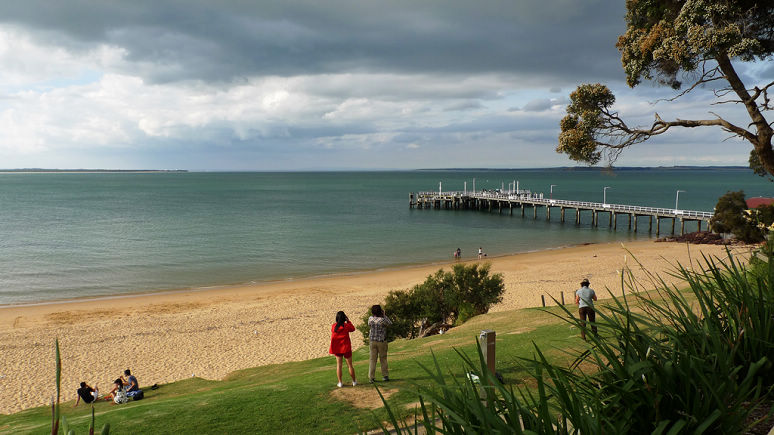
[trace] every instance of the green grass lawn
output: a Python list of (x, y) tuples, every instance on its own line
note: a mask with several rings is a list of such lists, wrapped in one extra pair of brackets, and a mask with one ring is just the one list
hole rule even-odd
[[(112, 434), (135, 433), (171, 434), (186, 433), (353, 433), (379, 428), (379, 422), (388, 421), (375, 387), (367, 383), (368, 352), (365, 347), (354, 352), (355, 367), (360, 386), (336, 388), (335, 359), (331, 357), (254, 368), (232, 373), (226, 380), (214, 381), (194, 378), (163, 385), (156, 390), (145, 389), (145, 400), (118, 405), (102, 401), (95, 405), (97, 431), (106, 423), (110, 423)], [(497, 367), (507, 384), (519, 384), (525, 376), (518, 363), (520, 357), (532, 358), (534, 349), (533, 342), (558, 362), (569, 358), (565, 352), (568, 348), (584, 347), (577, 330), (554, 316), (537, 309), (524, 309), (479, 316), (445, 334), (416, 340), (399, 340), (389, 344), (390, 382), (376, 382), (381, 391), (389, 393), (388, 401), (393, 409), (410, 415), (418, 400), (417, 385), (430, 385), (429, 377), (419, 365), (433, 366), (433, 354), (443, 369), (457, 376), (463, 376), (462, 362), (454, 349), (476, 356), (475, 340), (481, 329), (491, 329), (497, 332)], [(0, 415), (0, 433), (50, 433), (51, 416), (49, 407), (40, 407), (9, 415)], [(62, 413), (77, 434), (89, 433), (90, 407), (82, 404), (75, 409), (72, 401), (62, 403)], [(55, 391), (53, 372), (51, 390)], [(345, 369), (344, 380), (349, 379)]]

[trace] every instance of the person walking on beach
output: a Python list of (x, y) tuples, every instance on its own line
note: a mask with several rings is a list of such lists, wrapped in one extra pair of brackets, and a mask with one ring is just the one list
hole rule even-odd
[(381, 373), (384, 381), (389, 381), (388, 371), (387, 354), (388, 346), (386, 338), (387, 327), (393, 323), (386, 315), (380, 305), (374, 305), (371, 309), (372, 315), (368, 318), (369, 332), (369, 344), (370, 350), (369, 371), (368, 376), (371, 383), (375, 381), (375, 372), (377, 357), (380, 362)]
[(77, 389), (77, 398), (74, 407), (78, 405), (81, 399), (87, 404), (94, 402), (98, 399), (99, 393), (97, 387), (92, 387), (85, 382), (80, 382), (80, 388)]
[(482, 247), (479, 247), (478, 252), (478, 258), (479, 260), (482, 259), (483, 253)]
[(583, 340), (586, 341), (586, 318), (590, 322), (593, 334), (597, 336), (597, 327), (595, 323), (595, 312), (593, 302), (597, 300), (597, 297), (594, 290), (589, 288), (590, 283), (588, 279), (583, 279), (580, 284), (581, 288), (576, 291), (575, 302), (579, 307), (579, 315), (581, 322), (581, 335)]
[(338, 387), (342, 387), (342, 373), (343, 359), (346, 359), (348, 367), (349, 374), (352, 380), (352, 387), (357, 385), (356, 377), (352, 360), (352, 351), (350, 338), (349, 334), (355, 330), (354, 326), (343, 311), (339, 311), (336, 315), (336, 322), (332, 325), (331, 336), (331, 341), (329, 349), (329, 353), (336, 356), (337, 364), (337, 369)]

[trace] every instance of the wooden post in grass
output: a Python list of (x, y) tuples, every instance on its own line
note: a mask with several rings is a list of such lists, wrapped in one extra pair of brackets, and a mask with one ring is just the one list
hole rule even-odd
[(542, 305), (544, 307), (546, 306), (545, 301), (545, 295), (541, 295)]
[(565, 305), (565, 303), (563, 291), (560, 292), (561, 296), (561, 304), (564, 305)]
[(479, 341), (482, 353), (487, 366), (493, 376), (496, 370), (495, 365), (496, 358), (495, 343), (496, 333), (492, 330), (482, 330), (479, 337)]

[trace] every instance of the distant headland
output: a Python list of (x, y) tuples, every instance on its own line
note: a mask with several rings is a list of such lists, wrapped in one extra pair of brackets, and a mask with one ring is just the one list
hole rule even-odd
[(525, 168), (426, 168), (416, 169), (419, 171), (524, 171), (547, 170), (584, 171), (596, 171), (600, 172), (613, 171), (627, 171), (634, 170), (638, 171), (647, 170), (700, 170), (717, 169), (750, 170), (749, 166), (659, 166), (635, 167), (617, 166), (613, 167), (601, 166), (567, 166), (563, 167)]
[(116, 169), (56, 169), (34, 168), (21, 168), (17, 169), (0, 169), (0, 173), (182, 173), (189, 172), (186, 170), (157, 170), (135, 169), (128, 170)]

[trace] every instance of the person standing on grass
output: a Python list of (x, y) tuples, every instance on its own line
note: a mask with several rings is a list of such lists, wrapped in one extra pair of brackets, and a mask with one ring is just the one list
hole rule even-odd
[(352, 359), (352, 353), (351, 342), (349, 334), (355, 330), (354, 326), (343, 311), (339, 311), (336, 315), (336, 322), (332, 325), (331, 340), (329, 349), (329, 353), (335, 355), (337, 360), (337, 373), (338, 383), (337, 385), (340, 389), (343, 385), (342, 380), (342, 373), (343, 359), (346, 359), (350, 376), (352, 380), (352, 387), (357, 385)]
[(597, 327), (595, 323), (595, 312), (593, 302), (597, 300), (597, 297), (594, 290), (589, 288), (590, 283), (588, 279), (583, 279), (580, 284), (581, 288), (576, 291), (575, 302), (579, 307), (579, 315), (581, 322), (581, 335), (584, 341), (586, 338), (586, 318), (590, 322), (593, 334), (597, 336)]
[(385, 314), (380, 305), (374, 305), (371, 309), (372, 315), (368, 318), (370, 355), (369, 368), (369, 381), (373, 384), (375, 375), (376, 362), (378, 357), (380, 362), (381, 372), (384, 381), (389, 381), (388, 371), (387, 354), (388, 346), (386, 338), (387, 327), (393, 323)]

